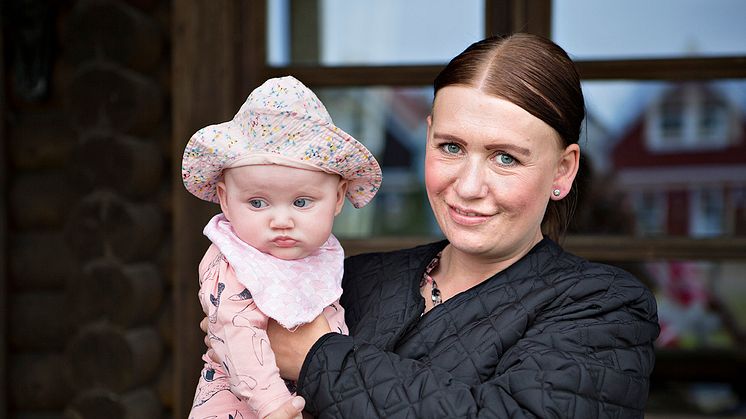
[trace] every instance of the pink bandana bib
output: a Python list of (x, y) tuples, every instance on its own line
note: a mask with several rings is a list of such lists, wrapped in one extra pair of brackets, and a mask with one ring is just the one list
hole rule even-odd
[(204, 233), (219, 249), (233, 269), (239, 282), (248, 289), (259, 309), (269, 317), (274, 319), (285, 328), (290, 329), (313, 320), (328, 306), (339, 298), (342, 293), (341, 285), (343, 270), (344, 252), (339, 242), (333, 235), (317, 250), (305, 258), (294, 260), (283, 260), (262, 252), (241, 240), (223, 214), (218, 214), (212, 218), (204, 228)]

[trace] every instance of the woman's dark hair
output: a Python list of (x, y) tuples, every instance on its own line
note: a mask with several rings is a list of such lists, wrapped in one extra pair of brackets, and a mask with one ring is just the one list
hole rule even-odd
[[(574, 64), (565, 51), (553, 42), (540, 36), (520, 33), (504, 37), (492, 37), (476, 42), (450, 61), (434, 80), (434, 93), (447, 86), (456, 85), (474, 87), (489, 95), (506, 100), (524, 109), (550, 126), (559, 134), (564, 147), (578, 142), (585, 109), (579, 75)], [(559, 201), (550, 200), (542, 223), (542, 232), (557, 242), (563, 237), (572, 216), (577, 198), (577, 188), (574, 184), (566, 198)]]

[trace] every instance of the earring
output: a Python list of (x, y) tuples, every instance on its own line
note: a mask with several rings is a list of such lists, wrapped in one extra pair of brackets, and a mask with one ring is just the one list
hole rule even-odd
[(555, 197), (559, 197), (561, 193), (560, 189), (554, 189), (552, 192), (552, 193)]

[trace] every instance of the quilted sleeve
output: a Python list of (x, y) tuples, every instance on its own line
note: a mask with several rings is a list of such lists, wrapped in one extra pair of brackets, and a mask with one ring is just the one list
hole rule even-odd
[(653, 342), (658, 333), (655, 302), (649, 291), (629, 278), (616, 278), (615, 285), (602, 292), (590, 292), (586, 289), (570, 289), (543, 308), (523, 334), (502, 355), (492, 371), (476, 386), (457, 381), (452, 374), (426, 362), (408, 359), (368, 344), (358, 343), (351, 337), (328, 333), (316, 343), (305, 360), (298, 383), (298, 391), (307, 401), (307, 409), (318, 418), (364, 418), (376, 417), (399, 418), (461, 418), (532, 417), (555, 418), (642, 417), (654, 360)]

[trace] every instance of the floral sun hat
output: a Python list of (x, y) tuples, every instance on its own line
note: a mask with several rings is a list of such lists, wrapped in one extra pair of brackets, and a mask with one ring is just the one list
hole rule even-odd
[(372, 154), (365, 146), (336, 126), (324, 106), (314, 93), (294, 77), (288, 76), (268, 80), (252, 92), (231, 121), (205, 127), (196, 132), (187, 143), (182, 160), (182, 179), (187, 190), (198, 198), (218, 204), (216, 186), (225, 168), (261, 164), (277, 164), (338, 174), (349, 182), (346, 197), (357, 209), (366, 205), (378, 191), (382, 178), (380, 166)]

